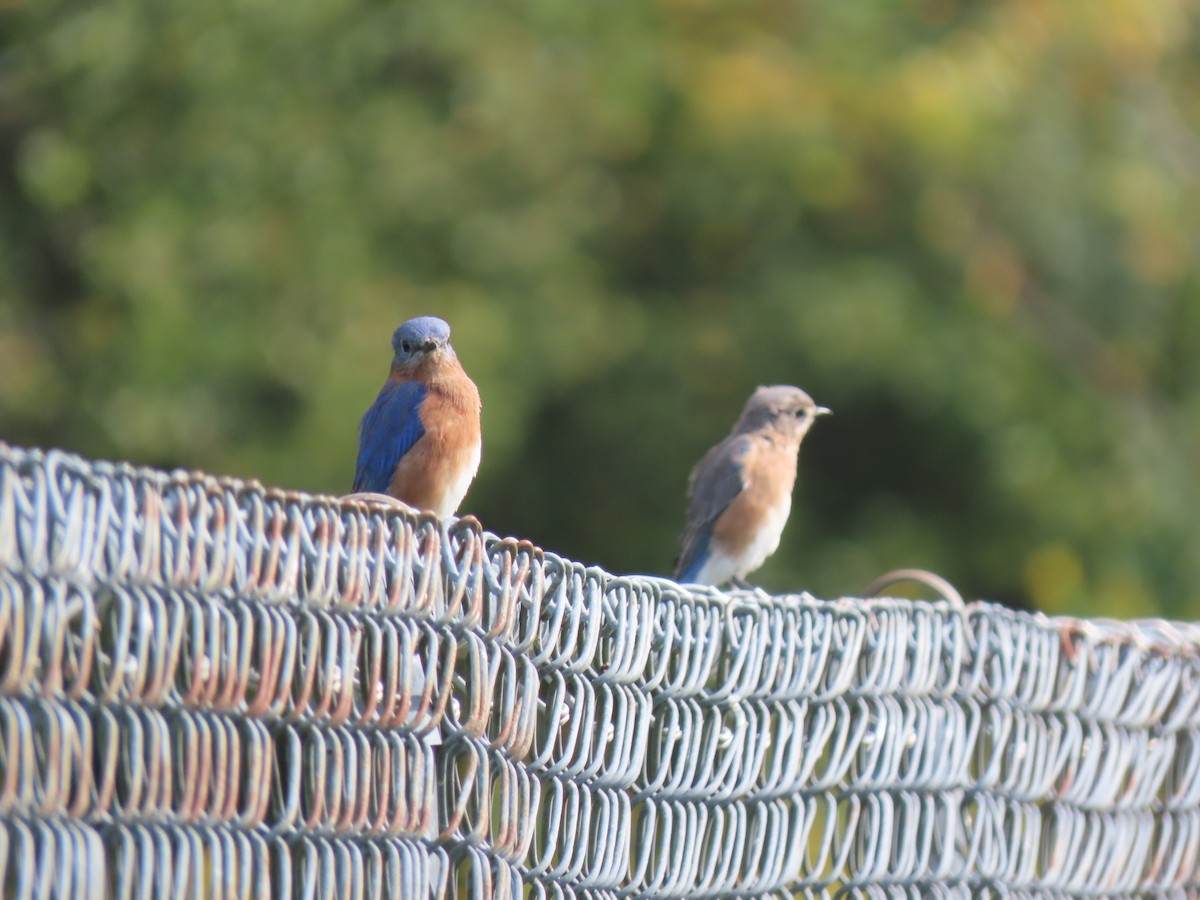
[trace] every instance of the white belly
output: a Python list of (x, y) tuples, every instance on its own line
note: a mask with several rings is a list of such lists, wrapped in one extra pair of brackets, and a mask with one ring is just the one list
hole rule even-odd
[(720, 585), (734, 578), (742, 578), (761, 567), (768, 557), (777, 549), (790, 512), (791, 494), (770, 510), (762, 525), (741, 552), (735, 555), (718, 546), (712, 546), (708, 558), (696, 576), (695, 581), (702, 584)]
[(462, 502), (478, 470), (481, 459), (481, 445), (478, 441), (470, 449), (469, 453), (464, 454), (464, 460), (455, 467), (455, 471), (447, 481), (446, 486), (434, 511), (441, 519), (454, 514)]
[(758, 569), (778, 548), (782, 534), (790, 513), (791, 497), (788, 493), (779, 504), (771, 508), (762, 526), (757, 532), (744, 550), (734, 561), (735, 566), (734, 577), (743, 578), (749, 573)]
[(725, 583), (737, 574), (736, 562), (733, 558), (714, 550), (697, 573), (694, 579), (695, 583), (699, 584), (717, 586)]

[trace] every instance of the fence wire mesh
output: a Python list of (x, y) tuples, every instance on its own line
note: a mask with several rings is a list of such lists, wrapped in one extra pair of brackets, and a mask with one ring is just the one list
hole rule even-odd
[(990, 605), (817, 599), (692, 591), (658, 578), (616, 577), (482, 531), (473, 519), (450, 522), (185, 473), (168, 474), (0, 445), (0, 883), (4, 897), (373, 897), (1194, 896), (1200, 888), (1200, 640), (1193, 626), (1044, 619)]

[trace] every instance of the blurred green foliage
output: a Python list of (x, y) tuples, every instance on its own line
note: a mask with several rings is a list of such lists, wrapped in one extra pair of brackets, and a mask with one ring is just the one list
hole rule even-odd
[(779, 553), (759, 574), (765, 587), (852, 595), (887, 567), (930, 566), (971, 595), (1087, 615), (1200, 617), (1200, 29), (1195, 5), (1179, 0), (845, 2), (841, 0), (649, 0), (645, 3), (269, 0), (230, 2), (6, 0), (0, 13), (0, 438), (157, 465), (195, 467), (304, 490), (344, 493), (352, 483), (357, 421), (385, 377), (392, 328), (412, 314), (441, 314), (485, 399), (483, 470), (464, 507), (488, 526), (618, 572), (670, 570), (689, 466), (726, 431), (755, 384), (793, 382), (836, 411), (806, 442), (794, 515)]

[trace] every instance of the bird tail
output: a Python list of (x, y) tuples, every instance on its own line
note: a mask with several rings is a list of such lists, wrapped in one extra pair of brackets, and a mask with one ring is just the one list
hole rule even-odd
[(697, 583), (699, 575), (708, 559), (709, 553), (709, 541), (707, 536), (702, 536), (690, 546), (682, 548), (675, 562), (673, 580), (679, 583)]

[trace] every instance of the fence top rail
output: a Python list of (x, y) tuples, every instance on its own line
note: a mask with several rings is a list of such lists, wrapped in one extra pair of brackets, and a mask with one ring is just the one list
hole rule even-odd
[(54, 875), (71, 884), (72, 848), (83, 848), (81, 884), (104, 858), (112, 895), (176, 890), (189, 853), (205, 855), (240, 885), (269, 884), (272, 896), (336, 882), (357, 898), (390, 884), (406, 896), (518, 896), (646, 897), (933, 894), (955, 889), (1089, 897), (1200, 889), (1200, 627), (1184, 622), (1046, 617), (988, 603), (816, 597), (715, 590), (644, 575), (616, 575), (486, 531), (471, 517), (443, 521), (392, 506), (277, 489), (197, 472), (167, 472), (0, 444), (0, 844), (34, 861), (38, 875), (12, 888), (23, 898)]
[[(1035, 627), (1096, 642), (1125, 643), (1149, 652), (1200, 655), (1200, 623), (1153, 618), (1126, 620), (1056, 616), (1014, 610), (981, 600), (969, 602), (960, 609), (943, 600), (908, 600), (892, 597), (819, 599), (806, 592), (770, 596), (758, 589), (723, 590), (707, 586), (678, 584), (665, 577), (647, 574), (615, 574), (563, 558), (522, 539), (488, 533), (472, 515), (440, 521), (430, 514), (359, 500), (266, 486), (260, 482), (179, 469), (166, 471), (124, 462), (92, 461), (65, 451), (20, 448), (0, 440), (0, 499), (5, 500), (9, 545), (29, 544), (28, 535), (14, 529), (74, 528), (67, 534), (51, 535), (63, 565), (72, 540), (84, 545), (75, 548), (75, 562), (85, 563), (84, 552), (108, 552), (116, 539), (118, 558), (130, 559), (146, 549), (135, 544), (139, 532), (148, 525), (161, 524), (164, 540), (189, 541), (215, 555), (220, 539), (229, 545), (255, 537), (261, 552), (270, 536), (250, 534), (252, 528), (283, 530), (283, 550), (306, 553), (335, 548), (346, 555), (381, 539), (389, 529), (416, 534), (436, 534), (448, 553), (462, 546), (487, 555), (536, 560), (541, 570), (598, 584), (609, 590), (661, 594), (703, 605), (781, 607), (801, 604), (870, 610), (927, 608), (945, 614), (1023, 621)], [(208, 566), (209, 576), (231, 575)], [(100, 547), (98, 536), (109, 542)], [(51, 559), (33, 561), (51, 565)], [(82, 532), (90, 524), (93, 534)]]

